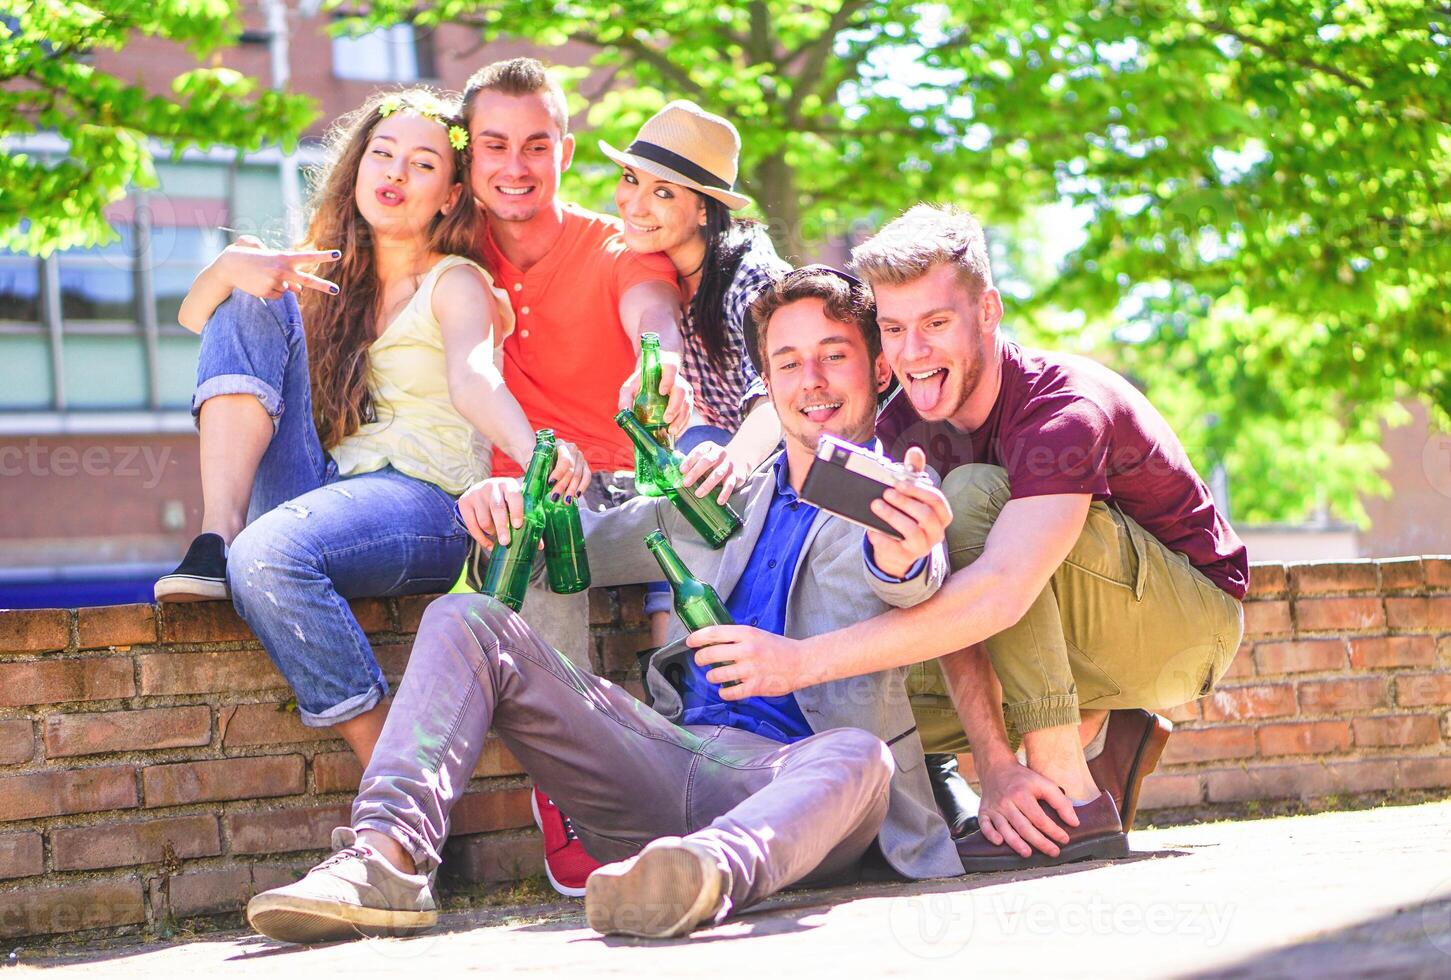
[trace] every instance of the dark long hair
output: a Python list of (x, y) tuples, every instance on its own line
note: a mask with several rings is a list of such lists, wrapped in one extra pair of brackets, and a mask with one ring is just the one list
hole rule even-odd
[(702, 265), (702, 278), (688, 308), (692, 333), (699, 340), (711, 365), (718, 370), (726, 370), (731, 347), (725, 316), (725, 299), (743, 257), (750, 249), (760, 229), (759, 223), (746, 219), (736, 219), (723, 203), (706, 195), (701, 195), (706, 207), (706, 249)]
[[(437, 120), (446, 127), (463, 124), (458, 103), (422, 87), (402, 91), (376, 93), (357, 110), (341, 118), (329, 132), (327, 161), (316, 178), (312, 217), (301, 247), (308, 249), (340, 249), (342, 258), (319, 273), (341, 287), (337, 297), (302, 289), (299, 299), (307, 342), (314, 421), (323, 448), (332, 448), (367, 421), (372, 412), (368, 381), (368, 350), (375, 338), (379, 286), (374, 264), (374, 237), (355, 202), (354, 188), (359, 164), (375, 127), (383, 117), (379, 109), (385, 101), (396, 101), (399, 111), (417, 111)], [(469, 174), (469, 148), (453, 152), (454, 180), (463, 184), (459, 204), (446, 215), (435, 215), (428, 229), (427, 247), (436, 253), (470, 255), (482, 221), (473, 205)]]

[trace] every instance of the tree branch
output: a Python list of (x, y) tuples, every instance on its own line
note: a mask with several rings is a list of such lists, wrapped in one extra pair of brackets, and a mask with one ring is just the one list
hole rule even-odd
[(821, 79), (828, 59), (833, 52), (835, 39), (848, 25), (858, 12), (867, 5), (868, 0), (843, 0), (840, 7), (832, 14), (823, 33), (813, 40), (802, 45), (787, 59), (786, 64), (805, 54), (805, 60), (795, 78), (791, 96), (785, 107), (786, 121), (793, 123), (798, 121), (798, 112), (807, 94), (816, 92), (816, 86)]
[(596, 33), (588, 30), (577, 30), (570, 35), (571, 39), (602, 49), (613, 47), (629, 53), (652, 67), (681, 91), (702, 99), (707, 95), (703, 87), (694, 81), (685, 69), (671, 61), (660, 51), (632, 34), (623, 34), (616, 40), (605, 40)]
[(1339, 68), (1304, 57), (1287, 58), (1279, 45), (1256, 38), (1220, 21), (1203, 21), (1191, 20), (1189, 22), (1209, 31), (1238, 40), (1243, 44), (1273, 57), (1280, 58), (1298, 66), (1330, 75), (1357, 89), (1365, 90), (1370, 88), (1370, 83), (1358, 78)]

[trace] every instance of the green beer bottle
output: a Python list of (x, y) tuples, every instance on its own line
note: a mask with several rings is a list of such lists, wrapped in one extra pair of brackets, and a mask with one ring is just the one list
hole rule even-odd
[(536, 431), (536, 444), (523, 479), (524, 522), (522, 527), (510, 529), (509, 545), (494, 545), (478, 591), (492, 596), (516, 612), (521, 610), (531, 575), (533, 560), (544, 531), (546, 505), (548, 501), (548, 477), (555, 464), (556, 446), (554, 432), (550, 428)]
[[(675, 610), (688, 631), (692, 632), (714, 625), (730, 625), (735, 622), (712, 586), (694, 577), (660, 529), (646, 535), (645, 544), (660, 566), (672, 590)], [(730, 681), (720, 686), (733, 686), (740, 682)]]
[(657, 529), (646, 536), (645, 544), (660, 566), (673, 592), (675, 609), (685, 627), (692, 632), (713, 625), (731, 625), (733, 619), (712, 586), (695, 578), (680, 558), (663, 532)]
[(681, 470), (683, 459), (679, 454), (659, 444), (630, 412), (621, 411), (616, 417), (616, 421), (633, 443), (637, 454), (648, 457), (659, 479), (659, 486), (665, 495), (702, 537), (710, 547), (718, 549), (742, 526), (741, 518), (730, 505), (718, 503), (714, 494), (701, 497), (685, 486)]
[(546, 569), (550, 590), (559, 594), (577, 593), (589, 587), (591, 579), (583, 532), (578, 507), (574, 502), (567, 503), (545, 500), (544, 551)]
[[(665, 421), (668, 398), (659, 393), (663, 372), (660, 357), (660, 341), (657, 333), (647, 332), (641, 335), (641, 347), (639, 364), (640, 386), (633, 403), (633, 414), (655, 441), (668, 449), (673, 449), (673, 441)], [(635, 453), (635, 477), (636, 489), (641, 495), (658, 497), (664, 494), (651, 456), (637, 447)]]

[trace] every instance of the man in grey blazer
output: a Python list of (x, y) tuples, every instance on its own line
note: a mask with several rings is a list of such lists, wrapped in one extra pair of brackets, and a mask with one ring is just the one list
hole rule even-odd
[[(659, 937), (687, 934), (795, 884), (823, 884), (852, 877), (874, 840), (889, 866), (906, 878), (961, 874), (961, 863), (935, 806), (900, 669), (806, 686), (785, 698), (741, 699), (722, 695), (733, 641), (768, 632), (801, 639), (929, 598), (946, 575), (945, 554), (878, 535), (865, 548), (863, 531), (797, 497), (822, 431), (863, 443), (872, 441), (877, 395), (889, 382), (869, 292), (859, 281), (835, 270), (812, 266), (784, 276), (758, 299), (753, 347), (786, 436), (786, 449), (757, 470), (735, 494), (746, 524), (719, 552), (707, 548), (666, 500), (641, 498), (584, 519), (591, 571), (595, 585), (642, 583), (660, 576), (642, 541), (648, 532), (662, 527), (696, 577), (713, 584), (737, 621), (713, 648), (680, 634), (652, 657), (645, 677), (655, 707), (579, 668), (539, 639), (526, 620), (486, 596), (446, 596), (426, 610), (405, 675), (352, 810), (352, 826), (334, 831), (335, 853), (296, 884), (258, 895), (247, 907), (250, 924), (273, 938), (303, 942), (418, 931), (437, 918), (429, 881), (448, 831), (448, 814), (470, 780), (489, 730), (496, 732), (536, 782), (567, 814), (590, 855), (607, 863), (588, 878), (585, 909), (590, 926), (603, 932)], [(906, 529), (950, 521), (945, 499), (930, 489), (902, 507), (915, 511)], [(517, 481), (505, 478), (484, 484), (489, 513), (518, 515)]]

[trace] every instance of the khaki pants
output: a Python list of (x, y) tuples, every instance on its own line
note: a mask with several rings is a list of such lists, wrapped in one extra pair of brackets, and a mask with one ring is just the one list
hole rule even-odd
[[(1092, 502), (1080, 538), (1020, 622), (984, 641), (1003, 692), (1005, 718), (1012, 741), (1035, 729), (1079, 723), (1079, 709), (1143, 708), (1163, 711), (1209, 693), (1237, 651), (1243, 629), (1242, 605), (1213, 584), (1182, 555), (1169, 549), (1112, 505)], [(1002, 467), (971, 463), (951, 471), (942, 485), (955, 515), (946, 537), (951, 566), (955, 571), (976, 560), (1011, 491)], [(967, 741), (936, 660), (913, 666), (906, 683), (926, 752), (968, 752)]]

